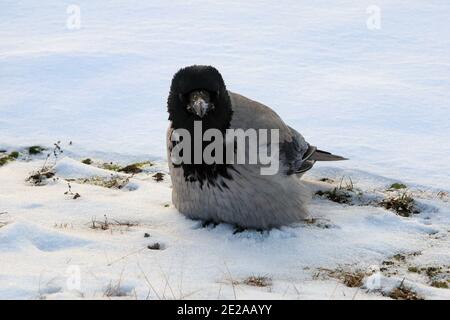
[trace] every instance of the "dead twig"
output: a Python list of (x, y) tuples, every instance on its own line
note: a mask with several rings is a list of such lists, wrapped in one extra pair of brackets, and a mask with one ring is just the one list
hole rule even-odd
[[(162, 300), (161, 299), (159, 295), (149, 280), (147, 276), (143, 270), (140, 264), (139, 263), (138, 261), (137, 263), (138, 267), (143, 275), (145, 280), (149, 287), (155, 294), (157, 296), (158, 300)], [(148, 296), (147, 297), (148, 299)]]
[(236, 292), (235, 287), (235, 281), (233, 279), (229, 269), (225, 261), (224, 264), (228, 273), (229, 277), (229, 279), (231, 282), (232, 287), (233, 291), (234, 299), (237, 300)]

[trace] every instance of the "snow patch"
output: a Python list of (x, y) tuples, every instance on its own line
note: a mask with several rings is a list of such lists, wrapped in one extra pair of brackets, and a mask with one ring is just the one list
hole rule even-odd
[[(57, 162), (55, 168), (57, 175), (63, 178), (68, 179), (77, 179), (82, 178), (97, 177), (110, 178), (112, 173), (111, 171), (106, 170), (89, 165), (83, 163), (75, 160), (68, 157), (65, 157)], [(126, 175), (114, 172), (114, 174), (122, 177)]]
[(28, 249), (31, 246), (41, 251), (49, 252), (68, 249), (76, 247), (81, 247), (90, 243), (90, 241), (68, 235), (54, 231), (26, 222), (14, 222), (0, 229), (0, 249), (3, 251), (20, 251)]

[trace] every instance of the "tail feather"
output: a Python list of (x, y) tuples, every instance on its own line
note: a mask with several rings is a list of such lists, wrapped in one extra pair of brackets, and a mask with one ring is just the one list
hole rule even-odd
[(294, 169), (293, 173), (297, 174), (301, 174), (311, 169), (316, 161), (332, 161), (349, 160), (341, 156), (335, 155), (325, 151), (319, 150), (314, 146), (308, 145), (308, 148), (304, 154), (299, 166)]
[(348, 160), (348, 159), (341, 156), (332, 154), (332, 153), (320, 150), (317, 149), (308, 159), (308, 160), (323, 161), (335, 161)]

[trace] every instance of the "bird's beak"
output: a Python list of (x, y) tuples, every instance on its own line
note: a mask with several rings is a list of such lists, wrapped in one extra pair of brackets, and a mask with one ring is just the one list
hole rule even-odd
[(199, 97), (194, 101), (193, 102), (190, 106), (192, 108), (196, 115), (202, 118), (205, 116), (208, 111), (210, 107), (210, 104), (206, 102), (203, 98)]

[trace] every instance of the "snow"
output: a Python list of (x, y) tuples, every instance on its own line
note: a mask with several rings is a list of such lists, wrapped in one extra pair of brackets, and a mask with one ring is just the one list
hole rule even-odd
[(49, 231), (43, 228), (24, 222), (18, 222), (5, 227), (0, 237), (0, 248), (4, 251), (15, 251), (25, 249), (28, 247), (33, 247), (40, 251), (55, 251), (72, 247), (77, 247), (85, 245), (89, 241), (66, 236), (52, 230)]
[[(445, 1), (376, 1), (381, 10), (381, 30), (369, 30), (366, 26), (368, 1), (288, 1), (282, 5), (272, 1), (174, 1), (166, 2), (76, 1), (81, 10), (81, 30), (66, 29), (67, 3), (49, 0), (42, 3), (3, 1), (0, 13), (0, 114), (0, 149), (21, 151), (22, 157), (0, 168), (0, 298), (37, 299), (96, 298), (201, 298), (378, 299), (402, 281), (427, 299), (450, 299), (449, 289), (433, 288), (425, 275), (407, 272), (408, 266), (450, 266), (449, 231), (450, 221), (448, 196), (439, 197), (438, 192), (450, 191), (449, 135), (450, 67), (448, 5)], [(220, 70), (229, 89), (271, 106), (289, 124), (320, 148), (348, 157), (350, 161), (317, 165), (305, 178), (312, 190), (331, 188), (319, 178), (338, 180), (347, 177), (372, 200), (381, 197), (393, 182), (404, 182), (423, 211), (407, 219), (380, 207), (365, 204), (349, 206), (314, 197), (310, 210), (318, 223), (289, 226), (262, 233), (250, 231), (235, 234), (231, 225), (201, 227), (202, 223), (186, 219), (171, 206), (170, 178), (156, 183), (151, 174), (168, 171), (165, 161), (166, 102), (171, 76), (181, 67), (195, 63), (214, 65)], [(132, 177), (127, 188), (112, 189), (71, 181), (71, 188), (82, 196), (76, 200), (69, 194), (66, 180), (127, 175), (80, 163), (85, 158), (124, 165), (138, 161), (155, 160), (155, 165)], [(320, 269), (369, 270), (373, 265), (381, 268), (397, 254), (405, 255), (405, 260), (369, 277), (378, 277), (382, 290), (349, 288)], [(24, 180), (43, 165), (45, 155), (28, 157), (25, 147), (32, 145), (50, 146), (59, 139), (64, 152), (54, 167), (57, 179), (44, 186), (32, 186)], [(271, 287), (259, 288), (242, 284), (242, 280), (255, 274), (272, 278)], [(102, 222), (105, 218), (113, 224), (108, 230), (91, 229), (93, 221)], [(161, 251), (146, 248), (155, 243), (161, 244)], [(117, 225), (116, 221), (137, 223), (133, 226)]]
[[(94, 177), (100, 177), (107, 178), (111, 176), (111, 172), (107, 170), (102, 169), (79, 162), (69, 158), (64, 158), (55, 165), (56, 172), (58, 172), (58, 176), (62, 177), (66, 179), (76, 179)], [(123, 176), (125, 175), (116, 173), (115, 175)]]

